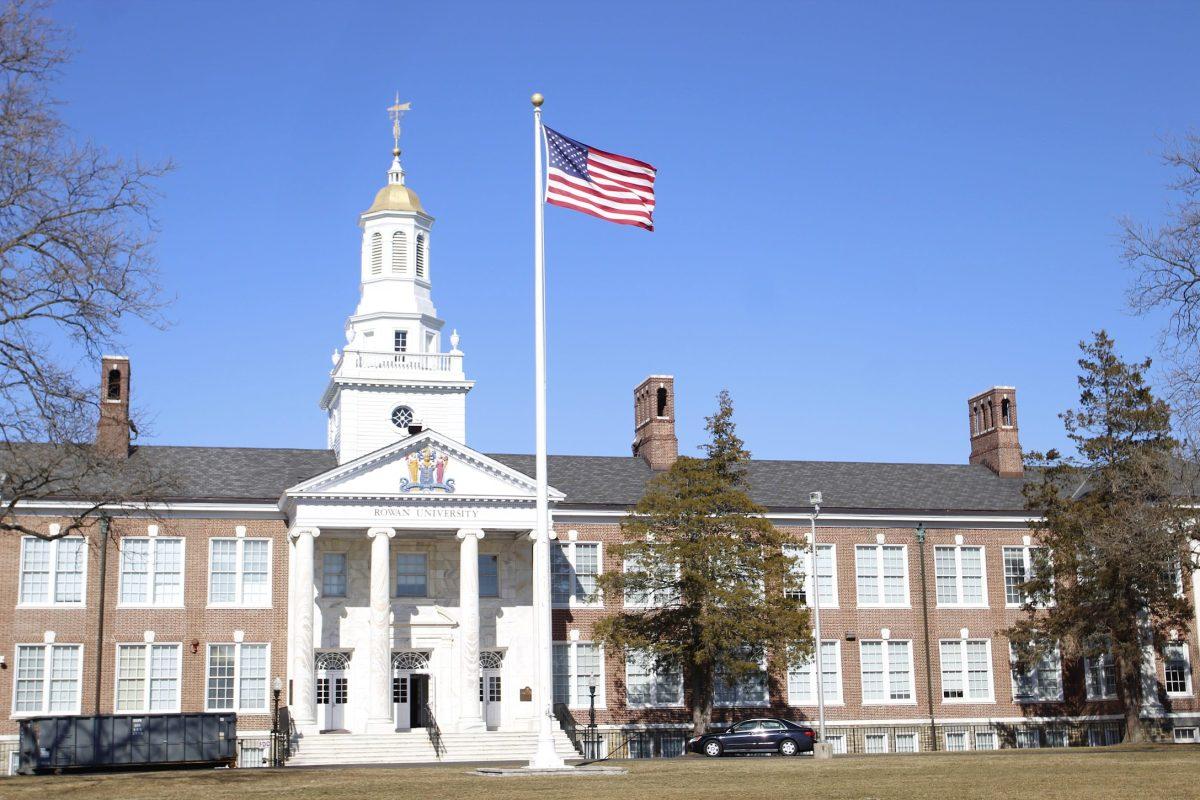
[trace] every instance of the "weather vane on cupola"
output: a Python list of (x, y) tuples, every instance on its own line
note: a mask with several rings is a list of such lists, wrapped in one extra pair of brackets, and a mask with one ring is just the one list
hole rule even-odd
[(392, 122), (392, 130), (394, 142), (393, 151), (393, 162), (392, 167), (389, 171), (389, 177), (392, 182), (403, 184), (403, 171), (400, 165), (399, 157), (401, 152), (399, 145), (401, 130), (400, 120), (403, 114), (411, 109), (411, 102), (400, 103), (398, 91), (393, 104), (387, 108)]

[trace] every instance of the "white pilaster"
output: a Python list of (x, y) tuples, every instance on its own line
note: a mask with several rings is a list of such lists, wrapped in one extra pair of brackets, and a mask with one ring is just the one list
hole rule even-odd
[(392, 639), (390, 631), (391, 604), (390, 597), (390, 541), (395, 535), (395, 529), (378, 527), (368, 529), (367, 533), (371, 541), (369, 596), (370, 607), (368, 639), (367, 733), (387, 733), (395, 730), (391, 693), (391, 659)]
[(479, 605), (478, 544), (484, 535), (483, 530), (473, 529), (458, 530), (457, 537), (460, 541), (460, 603), (459, 644), (461, 672), (459, 730), (481, 730), (485, 728), (479, 696), (480, 667), (479, 662), (479, 632), (480, 628)]
[(314, 575), (314, 539), (320, 535), (319, 529), (314, 527), (297, 527), (289, 533), (295, 540), (294, 548), (293, 603), (295, 611), (291, 651), (292, 715), (298, 728), (316, 728), (314, 641), (315, 592)]

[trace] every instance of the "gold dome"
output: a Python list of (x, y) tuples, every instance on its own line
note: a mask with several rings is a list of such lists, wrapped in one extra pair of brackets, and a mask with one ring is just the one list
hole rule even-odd
[(369, 214), (382, 211), (401, 211), (426, 213), (421, 204), (418, 196), (411, 188), (399, 183), (389, 183), (378, 192), (370, 208), (364, 213)]

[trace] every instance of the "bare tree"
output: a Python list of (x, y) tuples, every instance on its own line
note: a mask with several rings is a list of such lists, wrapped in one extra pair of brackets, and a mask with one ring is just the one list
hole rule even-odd
[(81, 385), (74, 372), (81, 364), (94, 365), (102, 350), (114, 345), (130, 317), (160, 325), (161, 297), (150, 249), (155, 226), (151, 211), (155, 182), (170, 165), (146, 165), (113, 157), (94, 144), (76, 142), (57, 112), (50, 85), (67, 57), (62, 32), (44, 17), (44, 3), (14, 0), (0, 9), (0, 530), (45, 534), (25, 526), (16, 512), (20, 503), (52, 496), (86, 498), (87, 503), (60, 532), (62, 536), (88, 524), (103, 504), (143, 501), (166, 489), (171, 480), (135, 460), (109, 457), (90, 445), (98, 414), (98, 386), (91, 381)]
[(1172, 193), (1172, 202), (1164, 221), (1157, 225), (1149, 225), (1127, 218), (1121, 220), (1123, 259), (1137, 274), (1128, 296), (1132, 307), (1140, 313), (1165, 310), (1169, 316), (1162, 338), (1163, 349), (1170, 362), (1168, 393), (1177, 424), (1193, 450), (1200, 432), (1200, 134), (1193, 132), (1169, 144), (1162, 161), (1176, 176), (1168, 186)]

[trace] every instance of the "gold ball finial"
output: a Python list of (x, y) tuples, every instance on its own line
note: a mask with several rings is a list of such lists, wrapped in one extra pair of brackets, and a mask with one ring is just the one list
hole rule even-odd
[(543, 105), (544, 101), (544, 96), (539, 92), (535, 92), (531, 97), (532, 104), (535, 108), (539, 108)]

